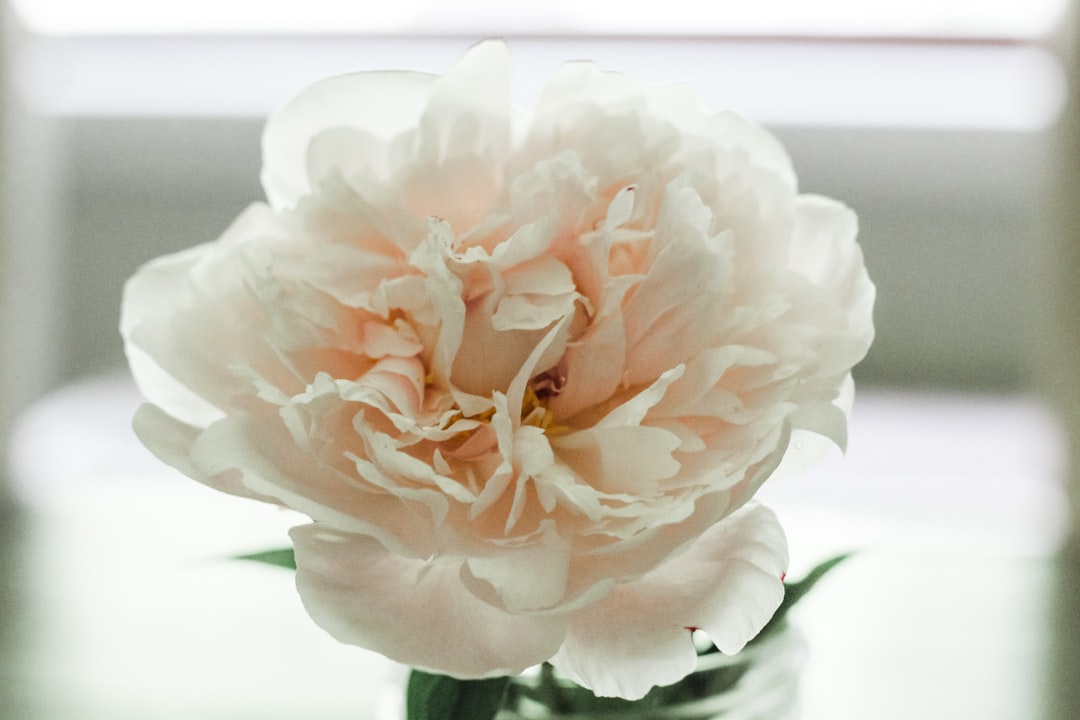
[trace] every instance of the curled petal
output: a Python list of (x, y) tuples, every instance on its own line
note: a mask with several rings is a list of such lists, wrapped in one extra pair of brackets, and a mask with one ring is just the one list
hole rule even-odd
[(703, 629), (723, 653), (736, 653), (765, 626), (783, 598), (782, 577), (787, 567), (787, 549), (783, 533), (772, 511), (756, 505), (748, 507), (707, 531), (688, 550), (636, 581), (618, 585), (608, 596), (573, 615), (566, 641), (552, 662), (564, 674), (600, 695), (635, 699), (644, 696), (652, 686), (674, 683), (693, 670), (696, 658), (689, 630)]

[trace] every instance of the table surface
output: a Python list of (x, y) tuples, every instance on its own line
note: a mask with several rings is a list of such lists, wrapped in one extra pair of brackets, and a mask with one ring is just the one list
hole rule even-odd
[[(404, 669), (359, 649), (340, 645), (314, 626), (300, 607), (289, 571), (229, 559), (236, 555), (285, 545), (285, 531), (299, 519), (288, 512), (214, 493), (160, 466), (139, 447), (125, 427), (137, 397), (124, 379), (107, 379), (69, 389), (34, 409), (15, 436), (13, 471), (17, 500), (0, 506), (0, 705), (4, 717), (50, 720), (182, 720), (372, 719), (379, 708), (396, 703)], [(848, 458), (829, 458), (808, 476), (787, 479), (764, 493), (788, 528), (794, 575), (838, 549), (858, 551), (806, 598), (794, 616), (810, 648), (802, 676), (802, 720), (1076, 720), (1080, 710), (1080, 560), (1060, 550), (1066, 527), (1059, 481), (1062, 456), (1051, 418), (1024, 398), (969, 398), (867, 392), (856, 406)]]

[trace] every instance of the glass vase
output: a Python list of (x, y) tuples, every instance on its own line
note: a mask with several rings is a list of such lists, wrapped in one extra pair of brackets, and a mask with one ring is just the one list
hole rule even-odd
[(597, 698), (590, 692), (561, 677), (548, 664), (512, 679), (503, 707), (495, 720), (792, 720), (796, 714), (799, 676), (805, 655), (805, 647), (801, 635), (786, 626), (756, 640), (736, 655), (729, 656), (716, 652), (700, 655), (697, 670), (674, 685), (655, 689), (639, 701), (629, 701), (613, 698)]

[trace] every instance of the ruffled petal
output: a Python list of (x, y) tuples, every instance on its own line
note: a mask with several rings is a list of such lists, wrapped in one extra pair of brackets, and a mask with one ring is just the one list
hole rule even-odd
[(549, 658), (557, 650), (565, 634), (565, 617), (506, 614), (467, 592), (460, 577), (461, 563), (410, 560), (388, 551), (371, 537), (346, 533), (313, 524), (292, 529), (297, 561), (297, 587), (305, 606), (314, 621), (339, 640), (377, 651), (396, 661), (431, 672), (469, 678), (516, 674)]
[(433, 552), (435, 544), (435, 520), (446, 516), (447, 498), (435, 488), (401, 488), (398, 494), (387, 493), (373, 480), (366, 482), (348, 478), (335, 467), (322, 463), (310, 452), (298, 452), (294, 441), (277, 420), (240, 416), (220, 420), (201, 433), (192, 445), (188, 460), (195, 471), (194, 477), (213, 487), (236, 494), (247, 494), (287, 506), (329, 526), (377, 537), (395, 552), (407, 557), (426, 557)]
[(551, 661), (564, 675), (602, 695), (636, 699), (645, 695), (652, 686), (675, 683), (694, 669), (696, 657), (690, 635), (693, 629), (703, 629), (723, 653), (737, 653), (770, 619), (783, 598), (782, 578), (788, 562), (784, 534), (772, 512), (757, 504), (743, 509), (704, 533), (689, 549), (638, 580), (617, 586), (607, 597), (577, 612), (571, 620), (566, 641)]
[(648, 273), (626, 304), (624, 314), (628, 348), (625, 381), (631, 384), (645, 383), (716, 342), (716, 334), (724, 307), (721, 294), (732, 272), (731, 258), (722, 251), (724, 244), (708, 235), (712, 214), (696, 192), (688, 188), (668, 190), (660, 208), (654, 243), (656, 258), (643, 272)]
[[(319, 178), (309, 176), (309, 168), (324, 175), (335, 168), (345, 178), (364, 167), (382, 168), (385, 162), (382, 152), (385, 144), (401, 133), (415, 126), (425, 107), (437, 76), (417, 72), (381, 71), (356, 73), (329, 78), (312, 85), (269, 117), (262, 138), (263, 163), (261, 181), (268, 200), (275, 209), (289, 208), (310, 191)], [(309, 150), (313, 141), (323, 133), (348, 128), (343, 134), (321, 136), (313, 163), (309, 167)]]

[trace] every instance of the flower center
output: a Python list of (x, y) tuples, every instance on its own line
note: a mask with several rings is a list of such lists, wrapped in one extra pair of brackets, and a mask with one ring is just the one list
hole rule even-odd
[[(520, 418), (521, 424), (537, 427), (550, 435), (560, 435), (569, 432), (569, 427), (554, 423), (554, 413), (546, 406), (549, 399), (560, 393), (564, 379), (551, 372), (535, 376), (526, 386), (522, 400)], [(491, 408), (480, 413), (467, 416), (460, 412), (455, 416), (455, 420), (465, 418), (489, 424), (495, 413), (495, 409)], [(463, 441), (473, 435), (474, 429), (457, 434), (456, 439)]]
[(551, 395), (543, 395), (530, 383), (526, 388), (522, 403), (521, 418), (522, 425), (530, 425), (541, 428), (545, 432), (552, 434), (562, 434), (568, 431), (568, 427), (553, 424), (553, 413), (545, 406), (545, 399)]

